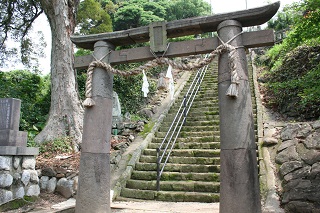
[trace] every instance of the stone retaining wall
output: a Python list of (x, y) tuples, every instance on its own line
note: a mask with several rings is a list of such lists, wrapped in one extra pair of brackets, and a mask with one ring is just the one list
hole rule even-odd
[(279, 183), (279, 187), (278, 192), (280, 196), (281, 205), (285, 210), (285, 212), (296, 213), (304, 212), (306, 213), (320, 212), (320, 120), (314, 122), (294, 123), (289, 123), (281, 125), (268, 125), (265, 129), (266, 134), (263, 145), (273, 149), (273, 161), (275, 162), (277, 175)]
[(27, 196), (38, 196), (40, 193), (39, 180), (37, 172), (35, 168), (36, 161), (34, 156), (21, 156), (0, 156), (0, 204), (5, 203), (13, 199), (20, 198)]

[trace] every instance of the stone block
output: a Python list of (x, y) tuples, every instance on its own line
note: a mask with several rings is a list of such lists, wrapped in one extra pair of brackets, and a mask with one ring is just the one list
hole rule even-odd
[(279, 153), (278, 154), (275, 159), (276, 163), (281, 164), (282, 164), (289, 161), (293, 161), (300, 160), (300, 158), (296, 150), (296, 147), (294, 146), (289, 146), (289, 147), (283, 150)]
[(13, 159), (13, 165), (14, 169), (18, 170), (17, 169), (19, 168), (21, 161), (21, 157), (19, 156), (14, 156)]
[(17, 151), (17, 147), (13, 146), (0, 146), (0, 155), (9, 155), (13, 156), (16, 155)]
[(39, 148), (37, 147), (17, 147), (17, 150), (16, 155), (27, 156), (35, 156), (39, 154)]
[(7, 129), (8, 130), (0, 130), (0, 146), (19, 146), (26, 147), (27, 143), (27, 132), (19, 131), (15, 130), (11, 130)]
[(47, 188), (48, 183), (49, 179), (49, 177), (47, 176), (42, 176), (40, 179), (40, 189), (42, 190), (46, 190)]
[(10, 191), (2, 189), (0, 189), (0, 205), (10, 201), (10, 199), (11, 201), (13, 197), (13, 193)]
[[(11, 170), (12, 158), (13, 157), (7, 156), (0, 156), (0, 170), (4, 170), (7, 171)], [(1, 151), (1, 146), (0, 149)]]
[(57, 183), (56, 191), (62, 195), (62, 196), (66, 198), (70, 198), (73, 194), (73, 181), (71, 180), (69, 180), (65, 178), (61, 178)]
[(35, 168), (36, 161), (35, 157), (31, 156), (25, 156), (24, 158), (23, 156), (22, 168), (25, 169), (34, 170)]
[(23, 198), (25, 195), (24, 187), (20, 186), (18, 187), (13, 189), (13, 197), (16, 198)]
[(21, 101), (19, 99), (9, 98), (0, 98), (0, 130), (10, 129), (11, 130), (19, 130), (20, 114)]
[(28, 196), (38, 196), (40, 193), (40, 189), (39, 185), (32, 185), (28, 187), (26, 194)]
[(57, 183), (57, 179), (56, 177), (52, 177), (48, 182), (47, 189), (46, 187), (47, 192), (52, 193), (55, 191)]
[(29, 170), (25, 170), (22, 172), (21, 181), (25, 187), (26, 186), (29, 184), (31, 175)]
[(0, 174), (0, 187), (3, 188), (11, 186), (13, 182), (13, 178), (11, 174)]
[(286, 162), (280, 166), (280, 174), (282, 177), (291, 172), (295, 170), (303, 167), (303, 165), (301, 161), (288, 161), (290, 162)]
[(40, 183), (39, 182), (39, 178), (37, 172), (35, 170), (31, 170), (30, 173), (30, 182), (36, 184)]

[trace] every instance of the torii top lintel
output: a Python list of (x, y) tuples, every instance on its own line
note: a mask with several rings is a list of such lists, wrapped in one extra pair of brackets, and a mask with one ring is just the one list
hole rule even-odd
[[(280, 2), (275, 2), (275, 3), (260, 7), (239, 11), (202, 17), (197, 17), (173, 21), (166, 23), (167, 35), (168, 38), (173, 38), (182, 36), (199, 34), (207, 32), (213, 32), (217, 30), (217, 26), (223, 21), (228, 20), (236, 20), (240, 22), (243, 27), (256, 26), (264, 23), (271, 19), (277, 12), (280, 6)], [(120, 31), (97, 34), (78, 36), (71, 36), (71, 40), (79, 47), (93, 50), (94, 43), (101, 40), (109, 42), (116, 46), (127, 45), (145, 42), (149, 41), (149, 29), (148, 25), (143, 27), (136, 28)]]

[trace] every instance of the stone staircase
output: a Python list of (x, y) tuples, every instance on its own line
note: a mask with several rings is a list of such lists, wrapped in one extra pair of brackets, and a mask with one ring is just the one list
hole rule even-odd
[(217, 83), (217, 62), (213, 62), (210, 66), (205, 76), (201, 85), (201, 89), (198, 93), (191, 108), (185, 124), (182, 128), (168, 162), (161, 177), (160, 186), (160, 191), (156, 191), (156, 167), (157, 156), (156, 150), (159, 146), (167, 132), (186, 92), (194, 76), (192, 76), (182, 92), (180, 97), (173, 106), (164, 120), (155, 137), (142, 154), (139, 161), (136, 165), (130, 179), (126, 182), (126, 187), (121, 190), (121, 198), (154, 200), (178, 202), (219, 202), (219, 188), (220, 154), (219, 117)]

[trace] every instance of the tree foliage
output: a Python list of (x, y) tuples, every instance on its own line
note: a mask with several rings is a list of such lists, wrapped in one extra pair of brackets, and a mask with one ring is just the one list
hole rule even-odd
[[(1, 0), (0, 3), (0, 66), (7, 65), (7, 60), (16, 62), (15, 58), (20, 58), (20, 60), (24, 65), (37, 71), (38, 62), (38, 58), (43, 56), (43, 47), (46, 46), (42, 36), (38, 37), (38, 42), (32, 41), (30, 33), (31, 28), (32, 30), (32, 24), (36, 18), (38, 18), (43, 11), (41, 8), (39, 1), (31, 0)], [(19, 48), (12, 45), (13, 42), (17, 42), (21, 45)]]
[(176, 1), (162, 0), (163, 1), (157, 0), (152, 1), (144, 0), (129, 0), (129, 1), (121, 3), (121, 5), (114, 15), (113, 25), (115, 30), (123, 30), (142, 26), (146, 26), (152, 22), (165, 20), (169, 21), (200, 16), (206, 15), (210, 14), (210, 5), (206, 2), (202, 0), (174, 0)]
[(20, 99), (22, 103), (21, 104), (20, 129), (24, 131), (37, 132), (41, 131), (44, 126), (50, 106), (50, 79), (48, 75), (44, 77), (37, 74), (31, 73), (26, 70), (16, 70), (9, 72), (0, 72), (0, 97), (3, 98), (12, 98), (12, 97)]
[(80, 3), (77, 15), (77, 21), (80, 33), (81, 34), (94, 34), (99, 33), (108, 32), (112, 31), (112, 22), (110, 16), (106, 10), (104, 9), (102, 4), (106, 4), (105, 0), (101, 3), (95, 0), (85, 0)]
[(293, 19), (292, 10), (288, 11), (289, 10), (286, 10), (278, 12), (276, 18), (274, 18), (268, 21), (268, 28), (273, 29), (276, 31), (284, 30), (288, 30), (293, 23)]

